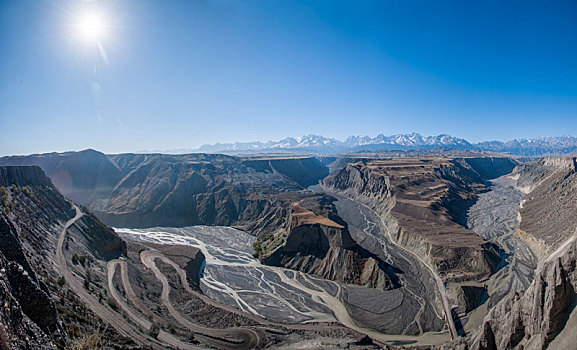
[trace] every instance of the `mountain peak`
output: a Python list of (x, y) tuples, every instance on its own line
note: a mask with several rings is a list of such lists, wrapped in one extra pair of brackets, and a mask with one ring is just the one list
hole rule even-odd
[(381, 133), (374, 137), (363, 135), (353, 135), (348, 137), (343, 141), (315, 134), (304, 135), (297, 137), (287, 137), (278, 141), (233, 143), (219, 143), (212, 145), (204, 145), (195, 150), (186, 150), (190, 152), (223, 153), (240, 153), (244, 152), (257, 153), (283, 152), (288, 153), (300, 153), (305, 152), (321, 154), (331, 154), (347, 152), (370, 151), (427, 149), (439, 147), (452, 149), (471, 150), (506, 153), (525, 156), (556, 155), (577, 153), (577, 138), (567, 135), (550, 137), (544, 136), (531, 139), (518, 139), (507, 141), (486, 141), (475, 144), (463, 139), (445, 133), (434, 136), (424, 136), (416, 132), (402, 134), (396, 134), (388, 136)]

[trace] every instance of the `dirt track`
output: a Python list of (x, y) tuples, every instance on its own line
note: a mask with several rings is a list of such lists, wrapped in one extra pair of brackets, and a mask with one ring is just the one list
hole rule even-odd
[(86, 303), (87, 307), (99, 316), (103, 321), (108, 323), (114, 327), (120, 334), (132, 339), (136, 342), (142, 345), (149, 345), (156, 349), (165, 349), (164, 346), (155, 340), (142, 334), (139, 330), (134, 328), (131, 324), (126, 321), (123, 316), (118, 313), (99, 303), (98, 300), (85, 289), (80, 281), (68, 267), (66, 259), (63, 252), (63, 249), (67, 231), (73, 225), (84, 215), (77, 205), (71, 203), (76, 211), (75, 217), (69, 220), (64, 226), (59, 237), (56, 253), (59, 266), (62, 275), (71, 289)]
[[(300, 331), (322, 331), (347, 328), (339, 325), (317, 324), (288, 324), (270, 321), (258, 316), (249, 314), (228, 305), (223, 305), (191, 289), (186, 280), (186, 274), (178, 265), (157, 251), (144, 251), (141, 257), (142, 262), (151, 270), (163, 285), (161, 299), (173, 318), (177, 320), (181, 325), (195, 333), (195, 338), (204, 344), (223, 349), (254, 349), (266, 346), (268, 340), (265, 334), (267, 330), (280, 334), (291, 330)], [(65, 224), (58, 241), (57, 258), (60, 265), (62, 274), (70, 286), (93, 311), (104, 321), (110, 324), (121, 334), (132, 339), (139, 344), (148, 345), (155, 349), (166, 349), (167, 346), (179, 349), (199, 349), (195, 345), (181, 341), (172, 334), (162, 331), (156, 340), (146, 334), (152, 323), (149, 319), (152, 313), (139, 299), (132, 288), (128, 276), (127, 262), (122, 258), (113, 260), (107, 263), (109, 292), (132, 322), (128, 322), (123, 315), (98, 302), (95, 296), (91, 295), (83, 286), (80, 279), (69, 269), (63, 251), (67, 230), (79, 219), (84, 215), (75, 204), (76, 216)], [(161, 273), (155, 263), (156, 258), (174, 267), (180, 277), (181, 283), (186, 291), (200, 298), (208, 304), (249, 318), (262, 325), (253, 328), (215, 329), (202, 327), (189, 321), (175, 309), (170, 300), (170, 286), (165, 275)], [(113, 278), (120, 266), (121, 280), (128, 298), (142, 313), (128, 307), (124, 299), (119, 296), (113, 284)]]
[[(121, 272), (121, 276), (127, 295), (131, 302), (138, 306), (142, 304), (136, 296), (130, 284), (125, 284), (125, 279), (124, 277), (126, 269), (126, 264), (123, 258), (109, 261), (107, 265), (108, 275), (108, 286), (111, 295), (125, 312), (129, 318), (138, 324), (142, 328), (146, 330), (150, 329), (152, 322), (140, 315), (133, 312), (119, 295), (113, 284), (113, 279), (117, 266), (120, 266), (123, 271)], [(185, 343), (179, 340), (172, 335), (164, 331), (161, 330), (157, 338), (162, 342), (178, 349), (201, 349), (191, 344)], [(147, 310), (145, 307), (140, 310)], [(128, 277), (126, 273), (126, 278)]]
[(184, 317), (175, 309), (170, 300), (170, 286), (167, 278), (158, 268), (154, 261), (158, 259), (172, 266), (180, 274), (182, 284), (187, 291), (192, 291), (183, 275), (179, 266), (158, 252), (150, 250), (141, 252), (141, 259), (144, 265), (151, 269), (155, 275), (161, 282), (163, 286), (161, 297), (162, 302), (167, 308), (172, 317), (177, 320), (180, 324), (198, 335), (197, 338), (203, 342), (219, 348), (234, 349), (252, 349), (261, 347), (267, 344), (267, 337), (254, 330), (246, 328), (220, 329), (215, 329), (203, 327), (193, 323)]

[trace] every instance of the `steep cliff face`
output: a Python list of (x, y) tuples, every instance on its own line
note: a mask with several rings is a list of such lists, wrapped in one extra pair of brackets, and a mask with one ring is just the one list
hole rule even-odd
[[(60, 347), (66, 346), (68, 340), (85, 332), (90, 332), (101, 325), (97, 317), (80, 304), (74, 292), (67, 286), (67, 281), (61, 278), (61, 267), (56, 262), (56, 253), (58, 238), (65, 223), (76, 215), (71, 203), (60, 194), (38, 166), (0, 167), (0, 255), (5, 266), (1, 273), (6, 283), (4, 297), (8, 305), (15, 301), (18, 305), (11, 308), (13, 312), (5, 328), (0, 331), (0, 346), (3, 340), (12, 345), (7, 348), (51, 348), (53, 343)], [(84, 265), (75, 267), (77, 275), (87, 278), (86, 289), (97, 291), (90, 283), (104, 280), (102, 271), (98, 265), (99, 260), (118, 256), (123, 252), (124, 246), (123, 241), (110, 229), (104, 226), (94, 217), (86, 213), (70, 228), (66, 245), (67, 255), (75, 254)], [(26, 336), (21, 335), (24, 331), (29, 332)]]
[(527, 194), (533, 190), (538, 185), (552, 175), (559, 172), (566, 172), (575, 171), (576, 167), (576, 159), (569, 157), (557, 157), (555, 158), (543, 158), (533, 161), (521, 164), (516, 168), (514, 173), (517, 178), (517, 185), (521, 191)]
[(518, 164), (518, 162), (510, 158), (496, 157), (482, 157), (478, 158), (463, 158), (459, 160), (465, 163), (473, 169), (479, 176), (482, 181), (484, 181), (492, 179), (511, 173)]
[(569, 315), (575, 312), (574, 308), (577, 301), (575, 290), (577, 286), (577, 273), (575, 269), (577, 258), (577, 241), (573, 240), (557, 254), (546, 259), (538, 271), (534, 280), (526, 291), (518, 291), (498, 303), (487, 315), (480, 330), (472, 337), (470, 344), (472, 349), (508, 349), (512, 348), (541, 349), (546, 349), (554, 340), (560, 344), (575, 345), (564, 341), (575, 337), (576, 328), (566, 328)]
[(4, 306), (0, 312), (1, 325), (0, 330), (0, 349), (17, 349), (38, 348), (49, 349), (54, 348), (52, 340), (60, 337), (62, 330), (58, 317), (55, 305), (46, 286), (37, 275), (27, 255), (18, 231), (18, 226), (13, 223), (20, 210), (19, 202), (20, 192), (31, 193), (37, 189), (47, 190), (49, 199), (51, 184), (39, 167), (0, 167), (0, 225), (0, 302)]
[(17, 167), (7, 166), (2, 166), (0, 169), (0, 186), (8, 187), (13, 185), (24, 186), (28, 184), (32, 184), (35, 186), (51, 187), (51, 182), (45, 175), (41, 169), (37, 166), (21, 166)]
[(147, 247), (152, 247), (160, 252), (178, 265), (186, 272), (188, 282), (196, 289), (200, 292), (200, 277), (202, 273), (206, 262), (205, 257), (201, 250), (192, 246), (182, 245), (164, 245), (148, 243)]
[(401, 244), (421, 256), (435, 267), (444, 279), (453, 281), (472, 280), (481, 280), (489, 276), (495, 269), (499, 259), (496, 249), (472, 232), (464, 228), (461, 223), (468, 207), (474, 202), (476, 194), (486, 190), (485, 181), (513, 169), (515, 163), (504, 159), (451, 159), (429, 158), (425, 159), (376, 160), (349, 164), (337, 173), (326, 178), (322, 183), (328, 190), (337, 192), (359, 201), (373, 209), (380, 215), (387, 228), (389, 234)]
[(0, 252), (5, 264), (4, 275), (9, 283), (14, 297), (18, 301), (20, 310), (43, 331), (50, 335), (57, 331), (61, 331), (58, 319), (56, 308), (52, 300), (47, 287), (38, 277), (29, 262), (27, 258), (15, 228), (12, 224), (6, 217), (0, 216)]
[(538, 160), (519, 167), (516, 171), (518, 185), (526, 194), (523, 201), (520, 214), (521, 218), (518, 235), (521, 239), (525, 240), (538, 256), (545, 256), (550, 250), (554, 249), (566, 239), (574, 234), (577, 226), (577, 218), (575, 214), (577, 210), (577, 181), (576, 158), (548, 158)]
[(336, 215), (336, 211), (329, 198), (320, 195), (293, 203), (290, 215), (290, 225), (282, 235), (286, 236), (284, 243), (262, 259), (264, 263), (274, 266), (280, 266), (312, 274), (324, 278), (347, 283), (385, 290), (392, 289), (397, 286), (397, 279), (391, 266), (358, 245), (352, 238), (343, 221)]
[(395, 203), (390, 178), (386, 176), (381, 176), (374, 172), (362, 162), (349, 164), (340, 171), (335, 174), (328, 177), (323, 180), (323, 185), (332, 190), (337, 191), (349, 197), (356, 199), (374, 209), (380, 214), (386, 213)]

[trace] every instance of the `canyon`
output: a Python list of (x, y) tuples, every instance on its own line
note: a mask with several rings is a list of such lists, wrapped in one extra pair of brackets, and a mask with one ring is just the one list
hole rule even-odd
[[(0, 263), (0, 295), (7, 308), (0, 316), (7, 326), (0, 331), (0, 339), (7, 348), (59, 348), (82, 340), (108, 342), (100, 347), (136, 349), (140, 347), (188, 349), (208, 347), (226, 349), (328, 347), (418, 347), (477, 349), (525, 348), (570, 348), (574, 324), (575, 286), (575, 158), (545, 158), (529, 161), (491, 154), (408, 153), (405, 157), (387, 157), (377, 154), (340, 155), (333, 157), (274, 155), (232, 156), (213, 154), (128, 154), (108, 155), (92, 150), (84, 151), (0, 158), (0, 185), (2, 192)], [(22, 340), (23, 333), (32, 334), (27, 343)]]

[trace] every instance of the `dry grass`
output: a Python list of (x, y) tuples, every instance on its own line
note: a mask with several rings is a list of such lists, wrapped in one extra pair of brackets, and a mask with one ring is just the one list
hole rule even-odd
[(317, 224), (339, 228), (343, 229), (343, 226), (333, 221), (326, 217), (316, 215), (315, 213), (309, 210), (304, 208), (297, 203), (293, 203), (292, 213), (293, 227), (302, 225)]
[(105, 335), (106, 331), (106, 328), (103, 329), (99, 328), (91, 333), (87, 333), (79, 337), (74, 339), (71, 344), (66, 347), (66, 350), (85, 350), (102, 349), (104, 348), (109, 344)]

